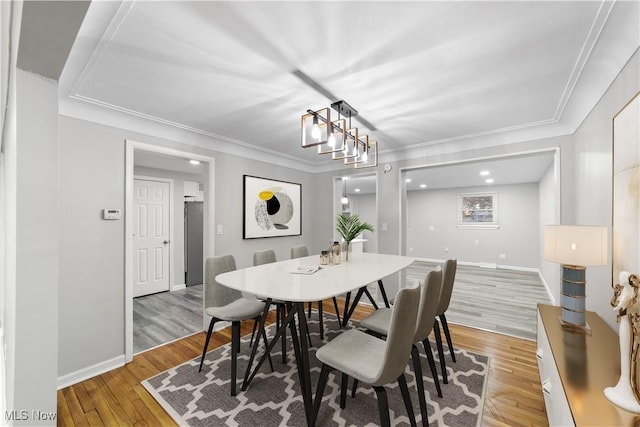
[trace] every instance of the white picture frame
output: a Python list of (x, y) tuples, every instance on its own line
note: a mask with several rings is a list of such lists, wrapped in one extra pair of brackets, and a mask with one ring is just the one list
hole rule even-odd
[(498, 215), (498, 192), (477, 192), (475, 193), (458, 193), (457, 214), (457, 226), (460, 228), (499, 228)]

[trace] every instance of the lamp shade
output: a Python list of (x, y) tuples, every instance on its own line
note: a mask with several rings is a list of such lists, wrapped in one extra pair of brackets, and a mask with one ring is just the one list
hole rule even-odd
[(603, 226), (552, 225), (545, 226), (544, 239), (544, 259), (548, 261), (554, 262), (566, 265), (595, 266), (606, 265), (608, 260), (607, 253), (607, 227)]

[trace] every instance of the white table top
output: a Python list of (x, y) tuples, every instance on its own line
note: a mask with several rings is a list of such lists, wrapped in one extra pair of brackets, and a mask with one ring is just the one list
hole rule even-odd
[(320, 270), (310, 275), (290, 273), (298, 266), (314, 266), (319, 265), (319, 255), (316, 255), (236, 270), (218, 275), (215, 279), (222, 285), (260, 297), (270, 298), (295, 302), (318, 301), (358, 289), (369, 284), (401, 270), (413, 262), (414, 258), (394, 255), (367, 253), (351, 253), (349, 261), (336, 265), (323, 266)]

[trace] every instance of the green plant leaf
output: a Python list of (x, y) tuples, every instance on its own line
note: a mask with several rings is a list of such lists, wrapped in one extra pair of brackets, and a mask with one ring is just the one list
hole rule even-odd
[(365, 230), (371, 232), (375, 231), (374, 227), (370, 224), (362, 221), (358, 214), (353, 214), (349, 215), (341, 212), (336, 219), (336, 229), (341, 236), (346, 242), (350, 242)]

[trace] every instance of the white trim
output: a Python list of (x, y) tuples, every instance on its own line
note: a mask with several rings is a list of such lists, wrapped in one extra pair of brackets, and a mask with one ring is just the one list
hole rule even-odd
[[(534, 267), (526, 267), (506, 265), (501, 265), (493, 263), (475, 262), (469, 262), (457, 260), (457, 264), (459, 265), (479, 267), (484, 268), (503, 269), (517, 271), (533, 272), (541, 275), (539, 269)], [(443, 264), (447, 261), (444, 259), (422, 258), (414, 257), (415, 261), (419, 261)], [(546, 287), (546, 282), (542, 281), (544, 282)]]
[(540, 270), (538, 270), (538, 274), (543, 284), (550, 299), (552, 305), (556, 305), (556, 301), (555, 297), (552, 293), (545, 279)]
[(134, 174), (134, 182), (136, 179), (141, 180), (168, 183), (169, 185), (169, 242), (169, 291), (171, 291), (175, 285), (174, 270), (174, 264), (175, 260), (174, 255), (174, 228), (173, 224), (174, 218), (173, 212), (174, 208), (174, 179), (168, 178), (161, 178)]
[[(204, 224), (204, 257), (213, 256), (215, 251), (215, 158), (209, 156), (127, 139), (125, 143), (125, 338), (125, 363), (133, 361), (133, 264), (132, 259), (133, 245), (132, 230), (134, 229), (133, 216), (134, 150), (141, 150), (197, 160), (208, 163), (208, 179), (205, 183), (205, 189), (206, 193), (204, 205), (204, 218), (207, 219)], [(203, 329), (208, 322), (204, 309), (204, 298), (203, 300)]]
[(172, 285), (170, 289), (170, 292), (175, 292), (173, 291), (181, 290), (186, 288), (186, 284), (180, 284), (178, 285)]
[(58, 381), (57, 389), (59, 390), (86, 380), (107, 372), (116, 369), (125, 365), (125, 355), (121, 355), (116, 357), (99, 363), (65, 375), (58, 377), (57, 383)]

